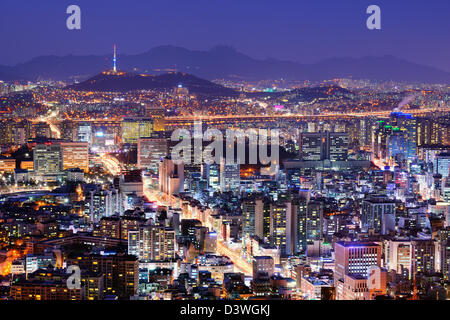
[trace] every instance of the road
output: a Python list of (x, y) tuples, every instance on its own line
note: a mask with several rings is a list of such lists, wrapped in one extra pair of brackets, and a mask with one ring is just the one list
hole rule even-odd
[[(241, 257), (240, 252), (234, 250), (230, 248), (222, 241), (217, 240), (217, 253), (221, 255), (229, 257), (234, 264), (235, 268), (239, 270), (248, 276), (252, 275), (253, 270), (251, 265), (247, 261)], [(160, 205), (165, 206), (178, 207), (178, 202), (171, 196), (161, 194), (155, 187), (147, 183), (144, 183), (144, 194), (149, 201), (153, 201)], [(180, 218), (183, 219), (193, 218), (192, 217), (188, 217), (182, 214)]]
[[(384, 110), (386, 111), (364, 112), (342, 113), (324, 113), (316, 115), (285, 114), (275, 115), (226, 115), (204, 116), (182, 116), (165, 118), (168, 125), (169, 124), (178, 122), (205, 121), (222, 121), (231, 120), (235, 121), (256, 120), (256, 119), (263, 120), (273, 120), (294, 119), (303, 120), (319, 118), (323, 119), (330, 118), (358, 117), (377, 116), (388, 116), (394, 111), (390, 110)], [(422, 108), (424, 109), (410, 110), (404, 110), (405, 113), (412, 114), (422, 114), (440, 111), (449, 111), (448, 109), (438, 108)]]
[(240, 252), (237, 252), (228, 247), (224, 242), (218, 240), (217, 243), (217, 252), (222, 255), (229, 257), (233, 263), (235, 267), (245, 274), (245, 275), (250, 276), (253, 274), (253, 269), (251, 265), (241, 257)]
[(58, 126), (58, 121), (57, 119), (59, 115), (59, 111), (52, 111), (51, 113), (45, 116), (41, 116), (33, 121), (37, 122), (45, 122), (49, 125), (52, 135), (53, 138), (60, 139), (61, 137), (61, 132), (59, 127)]
[(119, 175), (122, 173), (122, 169), (119, 160), (112, 156), (108, 154), (100, 154), (100, 158), (103, 164), (104, 165), (108, 172), (115, 176)]
[[(386, 111), (342, 113), (324, 113), (316, 115), (288, 114), (266, 115), (227, 115), (201, 116), (183, 116), (169, 117), (165, 118), (166, 126), (170, 127), (182, 125), (189, 125), (196, 121), (203, 121), (211, 124), (215, 123), (220, 124), (242, 122), (267, 121), (288, 120), (295, 120), (299, 121), (328, 119), (329, 120), (335, 119), (356, 118), (372, 116), (377, 117), (388, 117), (394, 110), (384, 110)], [(450, 108), (421, 108), (423, 109), (411, 110), (403, 110), (403, 112), (415, 115), (423, 115), (433, 113), (440, 111), (446, 112), (450, 111)], [(81, 119), (73, 118), (68, 120), (88, 122), (109, 122), (113, 121), (122, 122), (122, 117), (112, 117), (107, 119), (102, 118), (96, 119)]]

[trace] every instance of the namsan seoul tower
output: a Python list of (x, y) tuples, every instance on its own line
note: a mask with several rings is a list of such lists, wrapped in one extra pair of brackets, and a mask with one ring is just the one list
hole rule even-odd
[(113, 65), (113, 73), (116, 74), (117, 72), (117, 48), (115, 43), (114, 45), (114, 50)]

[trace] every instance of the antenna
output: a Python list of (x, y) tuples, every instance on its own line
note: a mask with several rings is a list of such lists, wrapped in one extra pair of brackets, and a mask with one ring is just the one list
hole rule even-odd
[(116, 73), (117, 73), (117, 48), (115, 43), (114, 45), (114, 50), (113, 65), (113, 72)]

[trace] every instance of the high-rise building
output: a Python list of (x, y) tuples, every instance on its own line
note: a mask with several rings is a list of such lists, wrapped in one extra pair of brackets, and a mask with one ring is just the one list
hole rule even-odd
[(405, 159), (406, 153), (406, 140), (405, 133), (399, 131), (399, 128), (393, 128), (393, 132), (392, 133), (388, 138), (388, 157), (392, 159), (394, 159), (400, 156), (400, 157)]
[(128, 299), (138, 293), (139, 277), (139, 262), (136, 256), (118, 254), (110, 255), (88, 254), (76, 255), (67, 258), (67, 265), (78, 265), (82, 271), (89, 271), (103, 274), (104, 282), (103, 286), (105, 295), (114, 295), (121, 299)]
[(220, 188), (222, 192), (229, 191), (238, 191), (240, 187), (240, 163), (230, 163), (229, 165), (223, 157), (220, 164)]
[(274, 259), (270, 256), (254, 256), (253, 259), (252, 263), (253, 271), (253, 279), (256, 279), (260, 277), (269, 277), (273, 275), (274, 271)]
[(139, 227), (139, 231), (130, 231), (128, 236), (129, 254), (138, 255), (139, 260), (148, 261), (167, 261), (175, 259), (176, 246), (175, 235), (175, 230), (164, 226), (156, 225), (146, 225)]
[(359, 146), (362, 147), (370, 147), (372, 144), (374, 129), (376, 125), (376, 122), (374, 118), (365, 118), (360, 120), (359, 127)]
[(391, 123), (394, 129), (404, 134), (404, 138), (405, 142), (404, 141), (405, 151), (405, 157), (409, 162), (413, 160), (416, 156), (417, 150), (417, 119), (413, 117), (409, 114), (398, 112), (392, 112), (391, 115)]
[(77, 141), (78, 139), (78, 127), (74, 121), (69, 120), (65, 120), (61, 123), (60, 127), (61, 133), (61, 139), (67, 140), (70, 141)]
[(89, 146), (87, 142), (64, 142), (60, 143), (62, 148), (63, 160), (63, 170), (79, 168), (85, 172), (89, 172)]
[(164, 132), (165, 130), (165, 108), (161, 106), (162, 107), (158, 107), (153, 106), (146, 108), (147, 113), (153, 118), (154, 122), (154, 131), (159, 132)]
[(433, 118), (419, 118), (415, 121), (417, 121), (417, 146), (431, 146), (442, 145), (440, 144), (446, 145), (446, 139), (448, 139), (448, 135), (446, 135), (446, 129), (448, 129), (448, 126), (445, 121), (441, 122), (442, 121), (437, 121)]
[(137, 144), (139, 139), (139, 138), (150, 137), (154, 130), (154, 122), (152, 118), (138, 117), (133, 118), (127, 118), (123, 119), (122, 128), (122, 142), (125, 144)]
[(202, 177), (207, 180), (208, 188), (212, 188), (215, 192), (220, 190), (220, 165), (214, 163), (210, 164), (205, 162), (202, 166)]
[(408, 241), (394, 240), (390, 240), (388, 246), (389, 250), (389, 254), (387, 258), (387, 266), (389, 270), (394, 270), (398, 274), (402, 275), (408, 279), (411, 277), (412, 260), (411, 243), (408, 239)]
[[(334, 282), (336, 289), (336, 300), (346, 299), (348, 295), (347, 291), (348, 287), (355, 288), (359, 286), (363, 288), (365, 293), (367, 290), (367, 280), (369, 268), (374, 266), (381, 267), (381, 246), (375, 243), (355, 242), (335, 242), (335, 263)], [(362, 294), (360, 298), (364, 298)], [(354, 283), (356, 282), (360, 285)]]
[(108, 192), (105, 190), (94, 190), (90, 192), (90, 197), (85, 200), (89, 203), (90, 213), (90, 221), (95, 223), (99, 222), (102, 217), (104, 217), (108, 216), (107, 213), (107, 200)]
[(40, 144), (35, 147), (33, 151), (34, 165), (34, 169), (35, 173), (40, 174), (56, 174), (60, 173), (63, 169), (63, 161), (62, 146), (55, 144)]
[(436, 270), (436, 252), (437, 246), (435, 240), (415, 240), (411, 241), (412, 251), (411, 249), (412, 265), (412, 275), (413, 277), (419, 273), (428, 274), (433, 274)]
[(243, 229), (242, 234), (243, 241), (247, 241), (248, 237), (257, 236), (260, 240), (268, 239), (270, 235), (270, 202), (262, 197), (256, 197), (252, 198), (244, 199), (241, 204), (242, 213), (243, 221)]
[(159, 190), (162, 192), (173, 195), (177, 195), (184, 190), (184, 166), (183, 162), (179, 163), (169, 158), (165, 157), (159, 164)]
[(342, 132), (326, 132), (312, 133), (301, 133), (300, 136), (299, 146), (300, 152), (300, 158), (304, 161), (320, 161), (324, 160), (337, 161), (348, 161), (349, 137), (348, 133)]
[(362, 225), (362, 229), (366, 231), (371, 230), (376, 233), (380, 234), (387, 234), (391, 230), (395, 229), (395, 210), (396, 204), (394, 200), (391, 200), (383, 196), (371, 196), (371, 197), (364, 199), (362, 203), (362, 215), (361, 219)]
[(12, 131), (15, 124), (15, 122), (10, 120), (4, 120), (0, 122), (0, 144), (11, 144), (13, 140), (12, 135)]
[(90, 147), (92, 143), (92, 128), (90, 123), (86, 122), (80, 122), (82, 123), (78, 123), (78, 128), (77, 132), (78, 138), (77, 140), (81, 142), (87, 142)]
[(52, 135), (50, 127), (46, 122), (38, 122), (33, 125), (34, 137), (37, 138), (52, 138)]
[(274, 246), (278, 248), (282, 254), (292, 254), (294, 249), (295, 233), (295, 229), (293, 228), (295, 219), (294, 213), (292, 209), (292, 205), (291, 201), (279, 201), (279, 202), (271, 204), (270, 232), (270, 243)]
[(293, 209), (296, 215), (295, 231), (296, 241), (296, 252), (304, 252), (307, 248), (307, 244), (313, 244), (314, 242), (323, 240), (323, 202), (319, 201), (310, 201), (308, 202), (304, 199), (293, 200)]
[(445, 177), (449, 177), (450, 169), (450, 153), (441, 153), (437, 155), (435, 165), (436, 169), (435, 173), (440, 174), (445, 178)]
[(120, 239), (120, 218), (115, 216), (112, 217), (102, 217), (99, 224), (100, 226), (100, 236), (104, 238)]
[(348, 161), (349, 135), (346, 133), (340, 132), (338, 133), (327, 133), (327, 159), (334, 161)]
[(305, 161), (319, 161), (325, 159), (324, 151), (324, 147), (326, 140), (322, 133), (301, 133), (300, 136), (299, 146), (300, 152), (300, 158)]
[(440, 250), (440, 270), (444, 277), (444, 279), (450, 279), (450, 227), (447, 226), (445, 229), (439, 231), (438, 243)]
[(242, 216), (243, 221), (242, 222), (242, 238), (245, 242), (247, 238), (255, 235), (255, 227), (256, 211), (262, 211), (263, 209), (262, 204), (262, 200), (248, 199), (244, 199), (241, 204)]
[(143, 169), (149, 170), (155, 173), (158, 173), (159, 163), (163, 157), (167, 156), (168, 152), (168, 146), (167, 139), (163, 135), (159, 135), (153, 134), (152, 137), (138, 139), (138, 146), (137, 150), (138, 154), (138, 168)]

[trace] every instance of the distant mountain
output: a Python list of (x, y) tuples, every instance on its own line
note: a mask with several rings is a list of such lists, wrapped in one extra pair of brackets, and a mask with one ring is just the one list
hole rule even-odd
[[(238, 78), (253, 80), (272, 79), (305, 80), (322, 80), (340, 77), (351, 77), (357, 79), (362, 79), (441, 83), (450, 83), (450, 73), (438, 69), (409, 62), (405, 60), (390, 56), (355, 58), (338, 58), (326, 59), (314, 64), (303, 64), (295, 62), (272, 59), (258, 60), (241, 53), (231, 47), (223, 46), (217, 46), (207, 51), (189, 50), (184, 48), (172, 46), (158, 46), (142, 54), (132, 55), (120, 55), (118, 61), (120, 68), (141, 73), (163, 73), (170, 69), (175, 69), (209, 80), (220, 78)], [(76, 56), (70, 55), (65, 57), (49, 56), (37, 57), (25, 63), (19, 64), (13, 67), (7, 67), (8, 73), (0, 67), (0, 72), (18, 75), (25, 75), (31, 79), (44, 78), (62, 79), (66, 80), (75, 78), (86, 79), (106, 69), (110, 68), (112, 64), (110, 56)]]
[(189, 92), (201, 95), (224, 96), (230, 96), (239, 94), (236, 91), (197, 77), (189, 74), (177, 72), (175, 73), (168, 73), (160, 75), (153, 75), (139, 74), (124, 72), (120, 72), (116, 74), (109, 72), (103, 72), (83, 82), (66, 87), (78, 91), (93, 91), (116, 92), (122, 92), (140, 90), (171, 90), (181, 85), (181, 86), (189, 89)]
[(334, 77), (351, 77), (357, 79), (371, 79), (387, 81), (391, 80), (398, 81), (414, 81), (434, 83), (450, 83), (450, 73), (432, 67), (416, 64), (403, 59), (400, 59), (390, 55), (379, 57), (349, 58), (335, 58), (323, 60), (311, 66), (316, 74), (329, 75), (328, 79)]
[(1, 66), (0, 64), (0, 80), (8, 81), (21, 80), (25, 80), (28, 78), (20, 76), (19, 75), (14, 73), (14, 69), (13, 67), (5, 66)]

